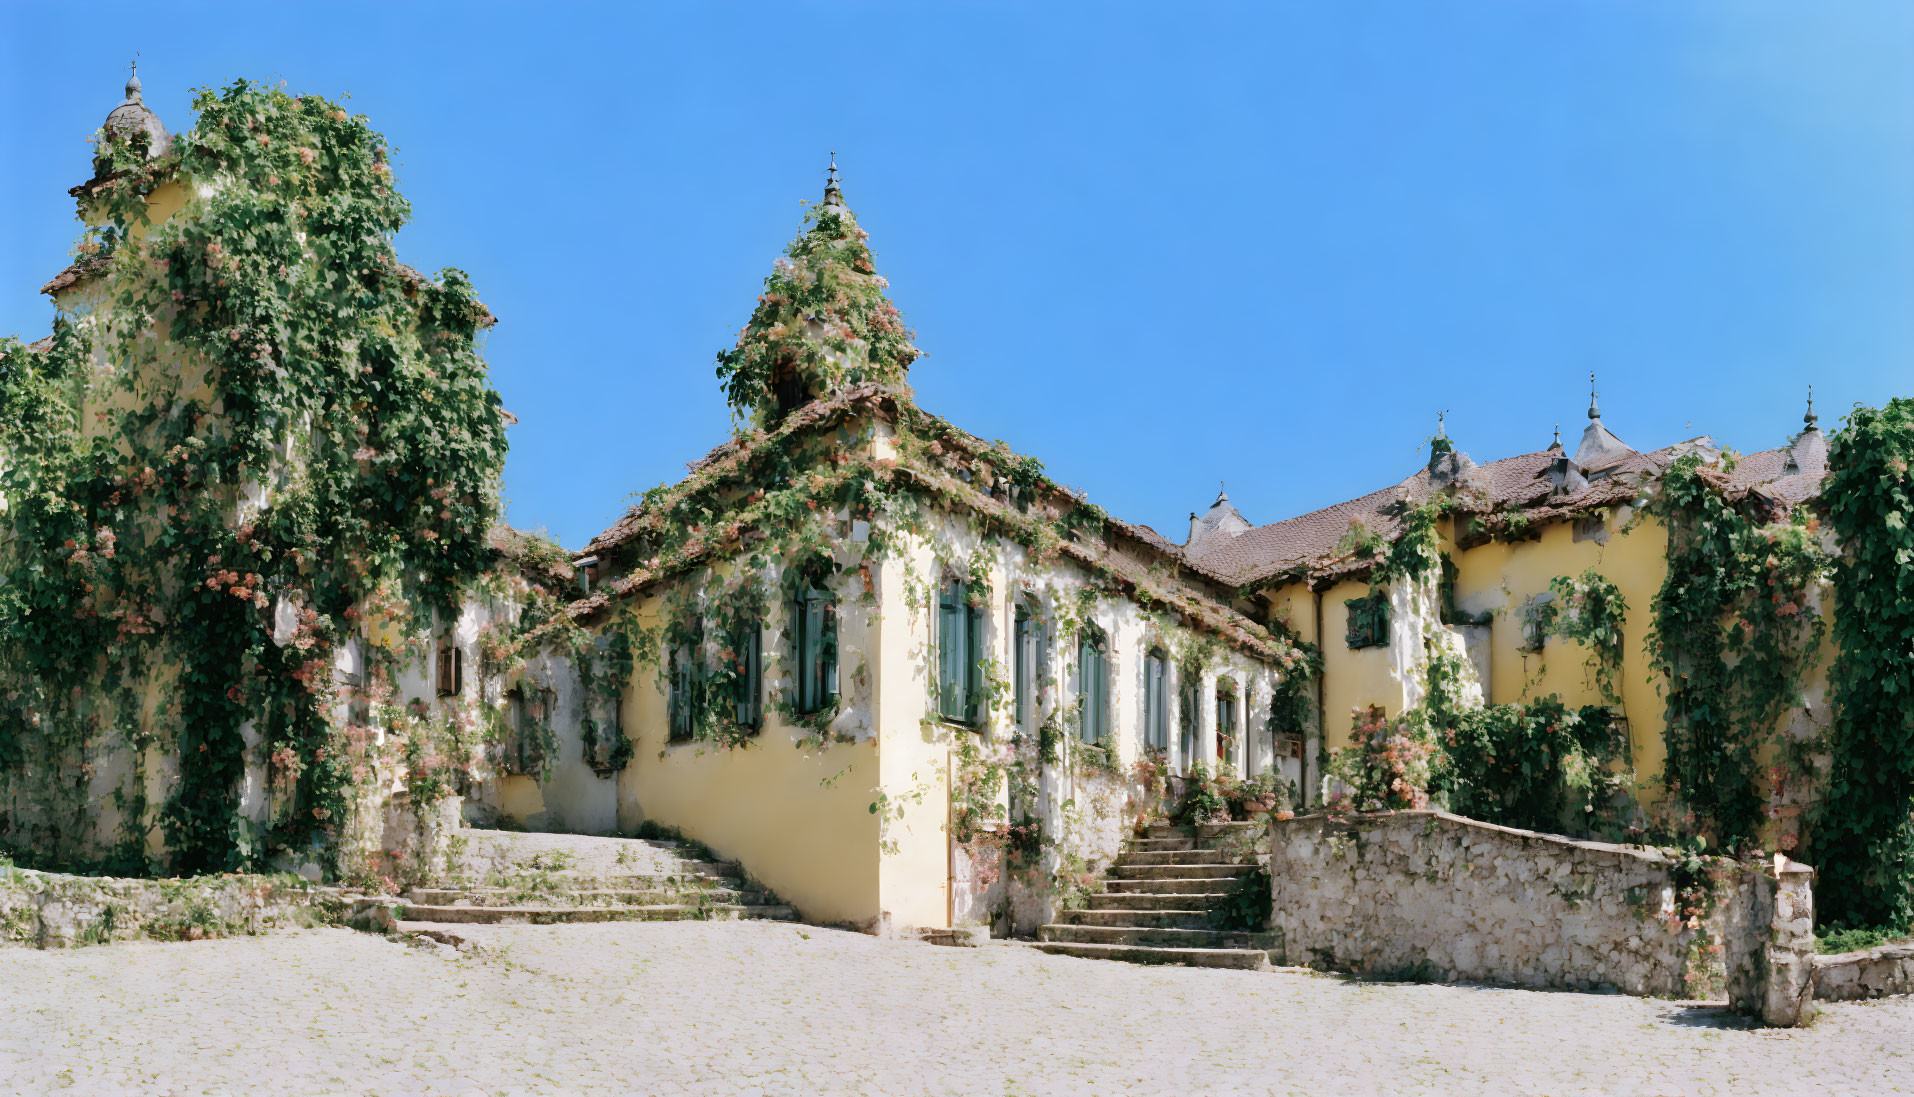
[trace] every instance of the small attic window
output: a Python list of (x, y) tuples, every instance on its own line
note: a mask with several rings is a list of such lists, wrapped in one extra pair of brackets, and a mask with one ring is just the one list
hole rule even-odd
[(442, 697), (459, 695), (463, 690), (463, 651), (448, 638), (440, 639), (437, 662), (437, 694)]
[(780, 417), (800, 407), (807, 402), (807, 395), (802, 380), (795, 369), (789, 366), (785, 366), (778, 369), (771, 382), (772, 394)]
[(1353, 650), (1371, 647), (1388, 646), (1389, 604), (1386, 592), (1377, 592), (1365, 597), (1346, 600), (1344, 604), (1347, 611), (1346, 639), (1347, 647)]
[(1598, 512), (1594, 514), (1573, 519), (1572, 536), (1574, 542), (1581, 542), (1591, 540), (1605, 540), (1605, 512)]

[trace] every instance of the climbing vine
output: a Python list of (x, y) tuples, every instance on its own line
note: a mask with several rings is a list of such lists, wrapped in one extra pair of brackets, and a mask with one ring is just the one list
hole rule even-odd
[(1559, 600), (1538, 604), (1535, 624), (1542, 635), (1552, 635), (1582, 644), (1589, 652), (1589, 670), (1600, 695), (1607, 703), (1620, 705), (1621, 697), (1617, 681), (1624, 655), (1624, 632), (1627, 604), (1618, 587), (1591, 567), (1579, 577), (1558, 576), (1550, 580), (1550, 588)]
[(1833, 564), (1834, 589), (1840, 610), (1834, 627), (1839, 653), (1830, 674), (1835, 717), (1831, 738), (1833, 760), (1827, 791), (1809, 832), (1812, 855), (1820, 876), (1815, 897), (1827, 924), (1852, 928), (1884, 926), (1904, 931), (1914, 926), (1914, 527), (1914, 399), (1896, 398), (1879, 409), (1857, 408), (1833, 438), (1821, 504), (1841, 549)]
[(717, 355), (717, 371), (734, 412), (766, 426), (811, 397), (831, 394), (866, 380), (902, 386), (908, 367), (919, 355), (897, 309), (883, 293), (889, 282), (876, 273), (865, 232), (832, 190), (825, 202), (808, 208), (807, 221), (813, 226), (792, 243), (776, 264), (735, 347)]
[[(334, 715), (333, 655), (362, 632), (380, 652), (410, 653), (435, 620), (449, 620), (462, 586), (488, 567), (505, 428), (474, 339), (489, 317), (458, 270), (430, 282), (396, 263), (391, 238), (408, 218), (382, 137), (333, 102), (242, 82), (195, 97), (196, 123), (160, 161), (110, 132), (100, 135), (98, 173), (86, 199), (98, 219), (78, 247), (99, 308), (62, 314), (45, 351), (0, 342), (0, 487), (9, 535), (0, 563), (0, 771), (44, 812), (0, 818), (0, 841), (81, 856), (85, 796), (97, 757), (127, 758), (120, 869), (146, 871), (145, 756), (154, 747), (178, 758), (178, 776), (159, 815), (172, 872), (232, 870), (335, 841), (371, 773), (355, 722)], [(277, 790), (263, 834), (238, 809), (250, 733), (275, 763)], [(172, 182), (192, 188), (193, 199), (162, 223), (148, 224), (148, 195)], [(368, 677), (390, 674), (390, 660), (372, 659)]]
[(1752, 837), (1763, 817), (1764, 797), (1757, 784), (1759, 755), (1783, 709), (1798, 701), (1802, 681), (1815, 662), (1825, 624), (1809, 599), (1809, 590), (1828, 565), (1813, 536), (1818, 521), (1797, 513), (1787, 523), (1763, 528), (1729, 497), (1729, 468), (1714, 468), (1690, 453), (1669, 467), (1650, 508), (1668, 528), (1667, 573), (1654, 605), (1655, 617), (1646, 641), (1650, 657), (1664, 677), (1667, 792), (1692, 812), (1699, 832), (1729, 850)]

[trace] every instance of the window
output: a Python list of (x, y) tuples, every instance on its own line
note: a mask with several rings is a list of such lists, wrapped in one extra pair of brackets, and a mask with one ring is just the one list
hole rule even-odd
[(507, 773), (522, 775), (539, 775), (543, 769), (548, 748), (551, 744), (550, 724), (557, 697), (552, 690), (535, 688), (522, 682), (505, 694), (507, 734), (503, 742), (498, 745), (500, 768)]
[(1518, 649), (1527, 652), (1539, 652), (1544, 649), (1551, 627), (1561, 611), (1554, 591), (1545, 591), (1532, 596), (1525, 601), (1520, 613), (1520, 637), (1517, 645)]
[(1228, 688), (1219, 689), (1216, 699), (1217, 711), (1217, 756), (1224, 766), (1233, 767), (1235, 762), (1234, 738), (1236, 734), (1236, 696)]
[(463, 693), (463, 651), (448, 637), (439, 641), (437, 659), (437, 692), (439, 696), (453, 696)]
[(794, 678), (797, 711), (802, 715), (818, 712), (836, 698), (838, 690), (836, 621), (832, 596), (814, 581), (807, 581), (799, 590), (792, 607), (793, 650), (795, 655)]
[(971, 604), (972, 585), (952, 577), (944, 582), (940, 591), (938, 611), (938, 678), (939, 712), (945, 719), (971, 725), (979, 724), (983, 716), (983, 658), (984, 628), (982, 607)]
[(1178, 760), (1185, 773), (1189, 767), (1196, 759), (1197, 723), (1200, 716), (1199, 705), (1200, 682), (1196, 675), (1186, 673), (1179, 692), (1179, 749)]
[(1014, 701), (1014, 718), (1019, 726), (1025, 724), (1033, 714), (1039, 678), (1045, 659), (1043, 622), (1033, 605), (1020, 600), (1015, 611), (1013, 649)]
[(1389, 606), (1387, 594), (1379, 591), (1363, 598), (1345, 600), (1347, 613), (1346, 644), (1351, 649), (1388, 645), (1388, 612)]
[(1085, 625), (1082, 631), (1078, 654), (1078, 679), (1080, 719), (1079, 736), (1086, 744), (1103, 742), (1109, 733), (1108, 700), (1108, 662), (1107, 643), (1103, 634), (1093, 626)]
[(668, 712), (669, 718), (669, 740), (675, 742), (693, 739), (700, 721), (701, 693), (704, 677), (700, 656), (702, 644), (702, 629), (695, 622), (670, 652)]
[(1145, 658), (1144, 707), (1144, 746), (1159, 751), (1168, 749), (1168, 734), (1167, 659), (1161, 651), (1152, 649)]
[(761, 628), (754, 622), (728, 637), (728, 650), (732, 663), (730, 669), (735, 676), (730, 684), (734, 721), (740, 728), (756, 730), (762, 725), (762, 649)]

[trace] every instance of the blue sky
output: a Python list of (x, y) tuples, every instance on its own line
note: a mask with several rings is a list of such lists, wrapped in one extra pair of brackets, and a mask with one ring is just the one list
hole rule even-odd
[(138, 50), (147, 100), (176, 131), (189, 123), (190, 88), (245, 76), (350, 99), (396, 145), (399, 182), (417, 210), (398, 247), (420, 269), (464, 268), (502, 321), (486, 343), (495, 384), (518, 417), (506, 474), (509, 519), (577, 547), (621, 513), (633, 492), (676, 477), (730, 429), (713, 370), (836, 150), (849, 198), (926, 356), (911, 373), (921, 403), (981, 436), (1004, 438), (1116, 513), (1180, 537), (1222, 478), (1248, 519), (1269, 522), (1393, 483), (1420, 464), (1437, 413), (1478, 461), (1545, 447), (1554, 423), (1579, 433), (1593, 369), (1610, 428), (1643, 449), (1704, 432), (1744, 451), (1778, 445), (1798, 424), (1808, 382), (1829, 427), (1848, 406), (1914, 393), (1914, 4), (1656, 0), (1193, 4), (234, 5), (0, 3), (0, 334), (44, 335), (52, 309), (36, 288), (65, 262), (77, 229), (65, 190), (88, 174), (87, 137), (118, 100), (127, 59)]

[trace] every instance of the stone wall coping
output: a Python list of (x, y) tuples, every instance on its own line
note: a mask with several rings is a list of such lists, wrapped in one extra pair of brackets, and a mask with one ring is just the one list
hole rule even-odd
[(1817, 954), (1812, 961), (1816, 969), (1888, 959), (1914, 959), (1914, 941), (1883, 944), (1867, 949), (1838, 954)]
[(125, 877), (54, 872), (4, 864), (0, 869), (0, 884), (17, 877), (45, 885), (66, 881), (83, 882), (99, 885), (119, 885), (135, 887), (151, 887), (161, 885), (204, 884), (225, 882), (262, 884), (321, 894), (342, 894), (345, 889), (315, 884), (293, 874), (224, 873), (185, 877)]
[(1673, 862), (1665, 853), (1653, 846), (1628, 845), (1587, 840), (1504, 826), (1462, 816), (1438, 809), (1405, 809), (1385, 812), (1316, 813), (1271, 822), (1272, 834), (1279, 828), (1294, 828), (1300, 824), (1313, 823), (1344, 831), (1360, 829), (1366, 825), (1396, 819), (1432, 819), (1463, 827), (1525, 840), (1531, 840), (1585, 852), (1603, 853), (1665, 867)]
[[(1642, 845), (1610, 843), (1503, 826), (1431, 808), (1372, 812), (1319, 812), (1283, 820), (1271, 819), (1272, 836), (1278, 827), (1291, 827), (1306, 823), (1318, 823), (1337, 830), (1354, 830), (1370, 822), (1378, 822), (1394, 818), (1429, 818), (1478, 830), (1590, 852), (1605, 853), (1662, 866), (1671, 865), (1674, 861), (1658, 847)], [(1772, 872), (1774, 876), (1817, 875), (1812, 867), (1775, 854)], [(1710, 855), (1712, 859), (1722, 859), (1720, 855)], [(1748, 867), (1767, 868), (1750, 863)]]

